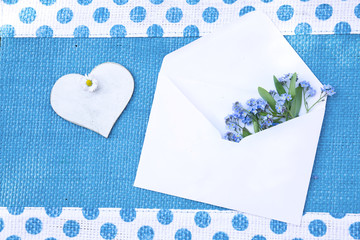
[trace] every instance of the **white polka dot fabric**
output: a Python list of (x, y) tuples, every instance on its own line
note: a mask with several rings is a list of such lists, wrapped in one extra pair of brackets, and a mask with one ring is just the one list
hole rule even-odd
[(113, 208), (109, 209), (53, 208), (0, 208), (0, 239), (12, 240), (25, 239), (44, 239), (48, 240), (65, 239), (104, 239), (149, 240), (164, 239), (187, 240), (209, 239), (218, 240), (241, 239), (257, 240), (276, 239), (298, 240), (319, 239), (342, 239), (360, 239), (360, 214), (350, 214), (338, 216), (325, 213), (306, 213), (300, 226), (293, 225), (269, 219), (257, 217), (232, 211), (206, 210), (179, 210), (157, 209), (121, 209)]
[(259, 10), (267, 14), (277, 26), (283, 34), (339, 34), (360, 33), (360, 0), (296, 0), (292, 1), (280, 0), (171, 0), (63, 0), (0, 0), (0, 36), (5, 37), (167, 37), (202, 36), (252, 11)]

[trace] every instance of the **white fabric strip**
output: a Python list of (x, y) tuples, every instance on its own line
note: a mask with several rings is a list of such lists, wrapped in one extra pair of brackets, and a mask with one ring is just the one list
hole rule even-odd
[(40, 0), (0, 0), (0, 35), (4, 36), (27, 37), (112, 37), (157, 37), (161, 36), (168, 37), (175, 37), (204, 35), (236, 19), (250, 11), (259, 10), (267, 14), (277, 26), (283, 34), (337, 34), (360, 33), (360, 2), (356, 0), (339, 1), (335, 0), (321, 0), (317, 1), (301, 0), (294, 1), (278, 0), (189, 0), (139, 0), (135, 1), (123, 0)]
[(178, 240), (187, 239), (213, 239), (217, 240), (236, 239), (252, 239), (256, 240), (275, 239), (360, 239), (360, 214), (347, 214), (336, 218), (327, 213), (307, 213), (303, 216), (302, 223), (298, 226), (231, 211), (205, 210), (170, 210), (148, 209), (124, 209), (110, 208), (92, 209), (70, 208), (0, 208), (0, 239), (105, 239), (174, 239)]

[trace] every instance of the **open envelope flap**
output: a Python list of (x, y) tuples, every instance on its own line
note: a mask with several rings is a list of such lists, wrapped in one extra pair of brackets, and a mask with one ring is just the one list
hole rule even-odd
[(244, 102), (251, 97), (260, 97), (257, 91), (259, 86), (268, 90), (275, 89), (273, 81), (273, 75), (280, 76), (286, 73), (297, 72), (301, 80), (307, 80), (319, 92), (322, 85), (311, 71), (273, 24), (264, 14), (254, 12), (246, 15), (236, 22), (213, 34), (205, 36), (166, 56), (161, 70), (163, 75), (167, 75), (190, 100), (209, 120), (221, 133), (225, 133), (224, 117), (230, 113), (232, 104), (236, 101)]
[[(269, 129), (243, 139), (239, 144), (220, 139), (219, 129), (214, 127), (214, 122), (209, 119), (212, 103), (226, 99), (226, 105), (230, 104), (239, 97), (234, 91), (233, 99), (228, 99), (226, 93), (218, 94), (215, 90), (225, 91), (224, 83), (218, 82), (208, 71), (220, 77), (220, 73), (226, 66), (214, 71), (215, 65), (211, 65), (206, 71), (206, 77), (202, 76), (192, 64), (188, 65), (187, 60), (192, 62), (192, 57), (201, 60), (209, 57), (200, 58), (181, 49), (166, 57), (160, 72), (136, 179), (134, 186), (241, 211), (282, 221), (299, 224), (301, 219), (325, 109), (325, 102), (321, 103), (309, 113)], [(319, 89), (320, 83), (294, 51), (290, 48), (289, 59), (282, 61), (282, 67), (269, 64), (282, 73), (292, 67), (293, 71), (300, 72), (315, 88)], [(256, 90), (252, 91), (250, 86), (256, 77), (238, 84), (239, 91), (245, 95), (249, 92), (255, 96)], [(255, 89), (259, 85), (270, 88), (273, 71), (266, 70), (269, 75), (266, 80), (253, 84)], [(226, 73), (225, 81), (242, 73), (241, 65), (227, 70), (235, 73)], [(199, 43), (203, 38), (185, 47), (195, 53), (204, 46)], [(216, 117), (223, 112), (217, 104), (218, 111), (212, 115)], [(257, 65), (248, 67), (257, 74)], [(206, 38), (205, 44), (212, 42), (212, 38)], [(219, 116), (223, 125), (225, 114)], [(260, 27), (269, 21), (261, 15), (259, 15), (265, 22)], [(214, 39), (222, 38), (214, 33)], [(238, 83), (228, 82), (230, 87)], [(221, 34), (233, 34), (226, 31)], [(183, 53), (189, 57), (183, 58)], [(202, 96), (209, 97), (203, 100)], [(210, 78), (214, 81), (207, 82)], [(233, 53), (229, 52), (225, 57)], [(207, 101), (209, 107), (205, 107)], [(239, 22), (239, 26), (244, 24)]]

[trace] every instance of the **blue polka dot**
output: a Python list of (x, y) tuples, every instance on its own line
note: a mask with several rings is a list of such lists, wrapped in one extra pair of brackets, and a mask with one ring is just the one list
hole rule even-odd
[(294, 240), (304, 240), (300, 238), (293, 238), (295, 239), (291, 239)]
[(107, 240), (111, 240), (115, 238), (117, 234), (117, 230), (118, 231), (115, 225), (111, 223), (106, 223), (102, 225), (100, 230), (100, 234), (102, 238)]
[(141, 22), (145, 19), (146, 15), (146, 11), (144, 7), (138, 6), (134, 8), (133, 8), (130, 13), (130, 19), (134, 22), (136, 23)]
[(214, 234), (213, 239), (214, 240), (229, 240), (229, 238), (227, 234), (223, 232), (218, 232)]
[(36, 12), (34, 8), (28, 7), (27, 8), (23, 8), (19, 14), (20, 21), (26, 24), (32, 23), (35, 20), (36, 16)]
[(186, 2), (190, 5), (197, 5), (195, 4), (199, 3), (200, 0), (186, 0)]
[(201, 212), (197, 212), (194, 218), (196, 225), (201, 228), (205, 228), (209, 226), (211, 222), (211, 218), (209, 214), (208, 213), (204, 211), (199, 211)]
[(340, 22), (335, 25), (334, 32), (337, 34), (347, 34), (351, 33), (351, 29), (350, 25), (346, 22)]
[(99, 215), (99, 209), (97, 208), (83, 208), (82, 211), (83, 216), (88, 220), (92, 220), (96, 219)]
[(28, 233), (31, 234), (35, 235), (40, 233), (42, 229), (42, 223), (40, 219), (36, 218), (31, 218), (26, 221), (25, 228)]
[(216, 21), (217, 21), (218, 17), (219, 17), (219, 13), (217, 9), (213, 7), (209, 7), (205, 9), (202, 15), (204, 21), (208, 23), (212, 23)]
[(262, 2), (267, 3), (274, 1), (272, 0), (261, 0)]
[(102, 23), (106, 22), (109, 19), (110, 15), (110, 11), (106, 8), (102, 7), (97, 9), (96, 9), (93, 15), (94, 20), (98, 23)]
[(291, 19), (292, 18), (294, 14), (294, 10), (292, 6), (288, 5), (282, 5), (282, 7), (281, 5), (277, 11), (277, 15), (279, 20), (283, 21), (287, 21)]
[(39, 37), (52, 37), (53, 35), (53, 30), (48, 26), (44, 25), (44, 26), (39, 27), (36, 32), (36, 36)]
[(56, 238), (50, 237), (51, 238), (47, 238), (44, 240), (58, 240)]
[(311, 1), (309, 0), (301, 0), (299, 1), (306, 2)]
[(154, 230), (149, 226), (143, 226), (138, 230), (137, 235), (139, 239), (140, 240), (152, 240), (154, 237)]
[(257, 235), (253, 237), (252, 240), (265, 240), (267, 239), (263, 236), (261, 235)]
[(286, 232), (287, 228), (287, 223), (275, 220), (271, 220), (270, 225), (270, 229), (276, 234), (284, 234), (282, 233)]
[(238, 0), (223, 0), (225, 4), (232, 4), (236, 2)]
[(80, 227), (79, 223), (73, 220), (69, 220), (64, 224), (63, 229), (63, 231), (66, 236), (70, 237), (74, 237), (78, 235), (80, 230)]
[(190, 25), (186, 27), (185, 28), (183, 32), (184, 37), (198, 37), (199, 35), (199, 28), (198, 30), (197, 26), (193, 25)]
[(75, 28), (73, 33), (74, 37), (82, 38), (86, 38), (89, 37), (90, 33), (90, 32), (88, 27), (83, 25), (81, 25)]
[(232, 225), (235, 230), (239, 231), (243, 231), (247, 229), (249, 224), (247, 217), (241, 214), (238, 214), (234, 216), (232, 220)]
[(157, 217), (158, 220), (161, 224), (166, 225), (170, 224), (173, 220), (173, 214), (170, 210), (166, 209), (163, 209), (158, 212)]
[(66, 24), (70, 22), (71, 21), (73, 17), (73, 13), (71, 9), (67, 8), (62, 8), (64, 9), (59, 10), (57, 14), (57, 21), (62, 24)]
[(183, 16), (182, 10), (180, 8), (174, 7), (172, 8), (170, 8), (166, 13), (166, 18), (169, 22), (174, 23), (179, 23)]
[(182, 229), (177, 230), (176, 234), (175, 235), (175, 240), (191, 240), (192, 238), (191, 232), (187, 229), (184, 228)]
[(333, 10), (332, 6), (328, 4), (321, 4), (316, 8), (315, 13), (316, 17), (321, 20), (326, 20), (330, 18), (332, 16)]
[(355, 16), (358, 18), (360, 18), (360, 4), (359, 4), (355, 7), (354, 12)]
[(0, 233), (4, 228), (4, 222), (2, 218), (0, 218)]
[(12, 5), (10, 4), (15, 4), (19, 1), (17, 0), (3, 0), (4, 3), (7, 4)]
[(315, 220), (311, 221), (308, 227), (309, 230), (312, 235), (316, 237), (320, 237), (325, 235), (327, 230), (327, 228), (324, 222), (320, 220)]
[(0, 37), (14, 37), (15, 35), (15, 28), (13, 26), (9, 25), (4, 25), (0, 27)]
[(49, 6), (55, 3), (57, 1), (55, 0), (40, 0), (40, 2), (44, 5)]
[(19, 236), (13, 235), (11, 237), (10, 235), (7, 239), (6, 237), (6, 240), (21, 240), (21, 238)]
[(340, 219), (344, 218), (346, 214), (347, 213), (331, 213), (330, 211), (330, 214), (333, 218)]
[(124, 37), (128, 34), (127, 33), (125, 26), (121, 25), (115, 25), (111, 28), (110, 32), (110, 36), (113, 37)]
[(113, 0), (114, 3), (118, 5), (123, 5), (127, 3), (129, 1), (127, 0)]
[(126, 222), (131, 222), (135, 220), (136, 216), (136, 210), (132, 208), (128, 209), (121, 209), (120, 212), (121, 219)]
[(161, 26), (156, 24), (151, 25), (147, 30), (147, 33), (148, 37), (162, 37), (164, 32)]
[(240, 16), (246, 15), (245, 14), (256, 10), (255, 9), (253, 6), (246, 6), (242, 8), (239, 13), (239, 17)]
[(164, 0), (150, 0), (150, 2), (157, 5), (163, 3)]
[(8, 212), (12, 215), (19, 215), (23, 213), (24, 211), (24, 207), (7, 207)]
[(92, 1), (92, 0), (77, 0), (77, 2), (81, 5), (88, 5), (93, 2)]
[(360, 239), (360, 222), (356, 222), (352, 224), (351, 224), (349, 228), (349, 232), (352, 238), (353, 237), (354, 239), (358, 239), (356, 240)]
[(305, 23), (299, 23), (296, 27), (294, 31), (296, 35), (302, 35), (311, 34), (312, 30), (311, 26), (307, 23), (303, 22)]
[(56, 218), (54, 217), (59, 217), (62, 212), (62, 208), (60, 207), (46, 207), (45, 210), (46, 214), (50, 217)]

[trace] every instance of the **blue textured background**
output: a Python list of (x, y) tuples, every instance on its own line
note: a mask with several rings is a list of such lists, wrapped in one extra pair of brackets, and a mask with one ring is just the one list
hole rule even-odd
[[(4, 38), (1, 43), (0, 88), (0, 149), (1, 173), (0, 206), (37, 206), (106, 207), (175, 208), (200, 208), (209, 209), (217, 207), (132, 187), (142, 147), (159, 69), (163, 58), (166, 54), (196, 39), (194, 38), (127, 38), (105, 39), (22, 39)], [(351, 212), (360, 214), (360, 100), (358, 93), (360, 82), (358, 75), (360, 71), (360, 35), (315, 35), (311, 36), (287, 36), (286, 38), (322, 82), (331, 84), (336, 87), (337, 94), (329, 100), (306, 204), (305, 211), (328, 212), (339, 214)], [(50, 105), (49, 99), (51, 88), (57, 79), (68, 73), (88, 73), (97, 65), (107, 61), (118, 62), (130, 70), (135, 80), (135, 92), (129, 104), (115, 125), (108, 139), (64, 120), (55, 114)]]

